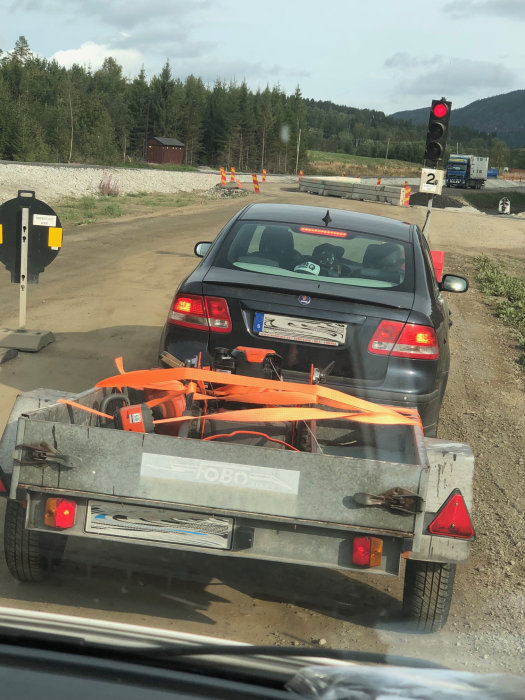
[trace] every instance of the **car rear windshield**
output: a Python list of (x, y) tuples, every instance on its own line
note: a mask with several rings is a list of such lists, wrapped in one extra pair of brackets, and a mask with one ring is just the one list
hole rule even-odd
[(389, 288), (405, 291), (413, 291), (413, 268), (412, 249), (410, 244), (366, 233), (338, 230), (305, 225), (273, 222), (239, 221), (235, 225), (222, 246), (213, 264), (217, 266), (283, 277), (303, 279), (315, 278), (332, 283), (375, 288)]

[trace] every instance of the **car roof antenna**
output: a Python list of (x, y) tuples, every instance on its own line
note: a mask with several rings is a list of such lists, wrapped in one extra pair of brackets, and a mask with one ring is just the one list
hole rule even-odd
[(325, 217), (323, 217), (322, 221), (324, 221), (327, 227), (332, 220), (329, 213), (329, 212), (328, 208)]

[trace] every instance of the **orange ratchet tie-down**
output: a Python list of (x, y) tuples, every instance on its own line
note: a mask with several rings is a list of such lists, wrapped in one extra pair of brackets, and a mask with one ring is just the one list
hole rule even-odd
[[(124, 372), (121, 357), (114, 360), (120, 373), (96, 383), (96, 387), (121, 389), (125, 387), (144, 391), (145, 403), (121, 408), (122, 429), (137, 432), (152, 432), (155, 428), (189, 421), (215, 419), (228, 422), (265, 423), (344, 419), (354, 422), (379, 425), (415, 425), (422, 429), (420, 417), (416, 409), (381, 405), (332, 389), (314, 384), (301, 384), (219, 372), (207, 369), (185, 367)], [(249, 404), (256, 404), (254, 408), (207, 413), (206, 408), (209, 400)], [(60, 399), (58, 403), (63, 403), (111, 420), (116, 417), (67, 399)], [(165, 407), (169, 403), (169, 410), (160, 413), (164, 416), (153, 420), (143, 408)], [(193, 401), (203, 401), (204, 411), (197, 416), (189, 410)]]

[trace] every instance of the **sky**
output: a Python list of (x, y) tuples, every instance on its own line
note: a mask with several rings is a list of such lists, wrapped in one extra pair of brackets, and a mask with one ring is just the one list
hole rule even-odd
[(278, 85), (289, 95), (299, 84), (303, 97), (361, 108), (375, 109), (388, 113), (427, 106), (433, 98), (447, 97), (457, 108), (481, 98), (525, 88), (525, 0), (323, 0), (101, 0), (2, 0), (0, 15), (0, 50), (10, 52), (19, 36), (25, 36), (33, 53), (68, 67), (75, 63), (97, 70), (106, 57), (113, 56), (122, 67), (124, 77), (134, 78), (143, 67), (149, 80), (168, 60), (173, 76), (183, 79), (192, 73), (212, 85), (217, 79), (240, 82), (245, 80), (252, 90)]

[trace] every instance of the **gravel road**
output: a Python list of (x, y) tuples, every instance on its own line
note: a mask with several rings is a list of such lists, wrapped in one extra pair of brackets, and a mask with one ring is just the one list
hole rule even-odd
[[(476, 458), (474, 522), (478, 533), (470, 561), (459, 567), (449, 624), (436, 635), (413, 635), (395, 626), (402, 590), (402, 581), (391, 577), (351, 576), (312, 568), (229, 561), (202, 555), (130, 550), (116, 545), (68, 544), (64, 565), (48, 583), (24, 586), (11, 579), (0, 556), (0, 604), (126, 621), (258, 643), (307, 645), (314, 644), (424, 657), (464, 670), (522, 672), (524, 651), (524, 572), (521, 548), (523, 540), (523, 478), (525, 447), (524, 375), (515, 362), (518, 352), (511, 334), (490, 313), (475, 286), (472, 258), (482, 252), (514, 262), (518, 270), (525, 263), (525, 223), (470, 212), (435, 210), (429, 231), (433, 246), (446, 251), (446, 270), (469, 275), (473, 286), (467, 294), (448, 296), (454, 319), (451, 337), (452, 367), (439, 430), (440, 437), (469, 442)], [(168, 211), (152, 219), (104, 222), (65, 230), (63, 251), (29, 291), (28, 326), (53, 330), (57, 341), (36, 355), (21, 353), (18, 358), (0, 366), (0, 432), (17, 393), (44, 385), (73, 392), (81, 391), (114, 372), (113, 358), (123, 354), (127, 370), (154, 366), (160, 332), (174, 288), (194, 266), (193, 246), (197, 240), (209, 240), (244, 203), (261, 200), (341, 207), (424, 224), (425, 207), (404, 208), (301, 194), (286, 185), (269, 183), (257, 198), (253, 193), (240, 202), (219, 200)], [(12, 327), (17, 319), (18, 290), (3, 268), (0, 272), (0, 326)], [(200, 174), (167, 173), (178, 182), (204, 182)], [(21, 180), (7, 196), (29, 183)]]

